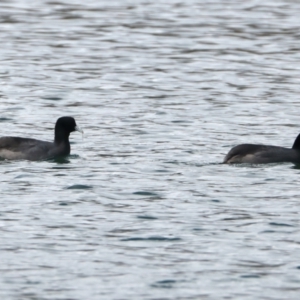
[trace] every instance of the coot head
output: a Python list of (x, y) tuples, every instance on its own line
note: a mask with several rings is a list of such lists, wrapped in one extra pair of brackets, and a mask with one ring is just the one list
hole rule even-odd
[(55, 142), (58, 143), (63, 141), (67, 141), (69, 137), (70, 133), (76, 131), (83, 132), (77, 125), (74, 118), (73, 117), (65, 116), (64, 117), (60, 117), (57, 121), (55, 127)]

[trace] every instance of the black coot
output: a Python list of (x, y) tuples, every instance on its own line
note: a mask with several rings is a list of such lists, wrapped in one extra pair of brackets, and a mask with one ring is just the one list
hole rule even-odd
[(29, 138), (13, 137), (0, 137), (0, 156), (2, 159), (15, 160), (22, 160), (22, 159), (35, 161), (65, 156), (70, 154), (70, 149), (69, 136), (71, 132), (76, 131), (83, 132), (76, 124), (74, 117), (62, 117), (57, 120), (55, 127), (55, 134), (53, 142), (48, 142)]
[(232, 148), (228, 153), (225, 158), (223, 163), (233, 164), (244, 163), (256, 164), (273, 163), (290, 162), (296, 164), (300, 164), (300, 133), (296, 139), (294, 143), (292, 148), (287, 148), (275, 146), (266, 145), (248, 144), (244, 144), (238, 145)]

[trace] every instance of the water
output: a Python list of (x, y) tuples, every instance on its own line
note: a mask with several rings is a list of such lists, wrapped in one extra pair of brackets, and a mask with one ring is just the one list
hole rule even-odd
[(38, 1), (1, 1), (0, 8), (1, 31), (0, 112), (1, 135), (17, 135), (52, 140), (55, 120), (62, 115), (73, 115), (85, 132), (84, 139), (77, 132), (71, 135), (72, 155), (61, 161), (31, 162), (1, 162), (1, 199), (0, 220), (1, 238), (0, 291), (1, 299), (73, 300), (88, 299), (299, 299), (300, 267), (299, 168), (289, 164), (250, 166), (229, 166), (219, 164), (232, 146), (245, 142), (291, 146), (299, 131), (300, 56), (299, 15), (300, 4), (295, 1), (195, 1)]

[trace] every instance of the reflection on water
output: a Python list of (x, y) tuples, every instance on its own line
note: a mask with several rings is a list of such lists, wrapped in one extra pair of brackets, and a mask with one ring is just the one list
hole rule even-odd
[(52, 1), (27, 2), (16, 0), (0, 3), (0, 18), (1, 28), (0, 111), (1, 135), (32, 137), (48, 140), (52, 137), (54, 120), (63, 115), (73, 115), (85, 132), (84, 140), (78, 135), (71, 135), (72, 153), (68, 158), (38, 162), (19, 161), (13, 162), (2, 161), (0, 226), (2, 239), (1, 248), (1, 296), (5, 299), (299, 299), (299, 217), (298, 166), (284, 164), (249, 166), (229, 166), (220, 164), (230, 148), (237, 144), (249, 142), (291, 147), (295, 137), (300, 131), (298, 124), (299, 66), (299, 2), (285, 1), (163, 1)]

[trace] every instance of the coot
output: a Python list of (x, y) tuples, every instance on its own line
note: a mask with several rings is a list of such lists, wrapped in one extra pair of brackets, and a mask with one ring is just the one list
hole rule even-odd
[(293, 148), (287, 148), (275, 146), (268, 145), (248, 144), (241, 144), (234, 147), (229, 151), (225, 158), (223, 163), (233, 164), (244, 163), (256, 164), (273, 163), (290, 162), (296, 164), (300, 163), (300, 133), (296, 139), (292, 147)]
[(74, 131), (78, 131), (82, 132), (82, 130), (77, 126), (74, 118), (65, 116), (58, 119), (55, 126), (55, 132), (54, 141), (52, 142), (43, 141), (35, 139), (28, 138), (14, 137), (0, 137), (0, 156), (2, 159), (15, 160), (29, 160), (34, 161), (47, 159), (65, 156), (70, 154), (70, 148), (69, 137), (70, 133)]

